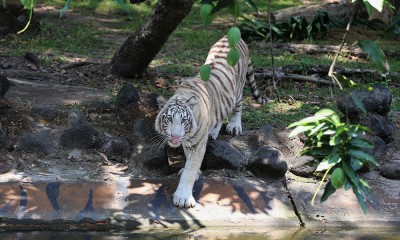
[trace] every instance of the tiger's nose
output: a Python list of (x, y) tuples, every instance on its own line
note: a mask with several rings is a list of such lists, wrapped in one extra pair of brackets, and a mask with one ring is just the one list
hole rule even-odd
[(172, 143), (177, 144), (179, 144), (181, 140), (181, 136), (177, 135), (171, 135), (171, 137), (169, 139)]

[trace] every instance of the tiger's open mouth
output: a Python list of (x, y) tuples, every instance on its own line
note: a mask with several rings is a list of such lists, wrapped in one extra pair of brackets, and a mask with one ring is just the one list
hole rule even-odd
[(175, 135), (171, 136), (172, 137), (168, 138), (168, 144), (172, 147), (179, 147), (181, 145), (182, 141), (182, 140), (181, 136), (173, 136)]

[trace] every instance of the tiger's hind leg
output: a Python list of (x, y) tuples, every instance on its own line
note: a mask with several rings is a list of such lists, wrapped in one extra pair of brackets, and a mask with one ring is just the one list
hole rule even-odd
[(238, 99), (236, 104), (233, 110), (232, 116), (229, 119), (229, 123), (226, 127), (226, 130), (228, 134), (235, 135), (241, 135), (242, 133), (241, 117), (242, 109), (242, 100), (240, 95), (240, 99)]

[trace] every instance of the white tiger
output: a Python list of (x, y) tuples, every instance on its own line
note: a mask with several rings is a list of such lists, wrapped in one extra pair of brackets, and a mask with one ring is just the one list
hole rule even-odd
[(238, 135), (242, 134), (241, 118), (242, 106), (242, 93), (245, 82), (250, 86), (254, 97), (259, 104), (265, 104), (268, 99), (261, 98), (258, 93), (254, 77), (253, 70), (249, 57), (248, 47), (242, 39), (237, 46), (241, 55), (237, 65), (234, 67), (229, 66), (226, 61), (227, 54), (229, 51), (228, 39), (224, 37), (214, 44), (211, 49), (205, 63), (211, 67), (211, 74), (208, 81), (203, 81), (199, 75), (193, 78), (188, 79), (182, 82), (174, 95), (167, 101), (161, 96), (157, 98), (160, 109), (155, 122), (155, 127), (156, 131), (166, 138), (169, 146), (173, 147), (177, 147), (182, 144), (186, 158), (185, 166), (181, 171), (181, 177), (177, 188), (173, 196), (173, 205), (183, 208), (195, 207), (196, 203), (192, 195), (193, 186), (198, 177), (202, 161), (205, 153), (207, 141), (209, 136), (213, 139), (217, 138), (223, 123), (230, 113), (233, 113), (225, 130), (230, 134)]

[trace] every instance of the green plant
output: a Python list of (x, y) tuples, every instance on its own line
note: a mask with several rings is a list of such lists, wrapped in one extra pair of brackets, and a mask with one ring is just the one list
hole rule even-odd
[(287, 128), (294, 128), (289, 137), (295, 136), (303, 132), (307, 138), (301, 154), (311, 156), (320, 161), (316, 171), (326, 171), (318, 188), (313, 196), (312, 203), (314, 203), (315, 198), (325, 180), (333, 168), (334, 170), (321, 198), (321, 202), (325, 201), (328, 197), (338, 189), (344, 187), (345, 191), (351, 188), (356, 196), (364, 214), (366, 213), (365, 199), (371, 198), (371, 190), (367, 182), (358, 176), (357, 172), (364, 167), (370, 168), (374, 166), (378, 166), (378, 161), (365, 150), (373, 148), (371, 143), (363, 138), (368, 129), (364, 126), (351, 124), (347, 122), (341, 122), (338, 114), (330, 109), (324, 109), (317, 112), (314, 116), (308, 117), (292, 124)]
[[(323, 194), (321, 198), (321, 202), (325, 201), (328, 197), (338, 189), (343, 187), (347, 190), (352, 188), (365, 216), (366, 208), (365, 200), (372, 198), (372, 192), (367, 182), (360, 178), (357, 172), (364, 167), (370, 168), (379, 165), (373, 156), (365, 150), (373, 147), (371, 143), (363, 138), (368, 128), (360, 125), (350, 124), (348, 120), (345, 122), (340, 121), (339, 115), (334, 111), (330, 109), (324, 109), (319, 111), (313, 116), (305, 118), (288, 126), (288, 128), (294, 128), (289, 137), (303, 133), (308, 138), (301, 153), (303, 155), (309, 155), (320, 161), (316, 171), (325, 171), (322, 179), (312, 199), (312, 205), (323, 183), (332, 169), (334, 170), (326, 186)], [(376, 43), (370, 40), (361, 40), (357, 43), (362, 49), (368, 53), (372, 61), (385, 79), (388, 74), (389, 70), (389, 65), (383, 52)], [(334, 69), (337, 59), (344, 44), (358, 6), (357, 2), (354, 7), (343, 38), (342, 43), (330, 67), (328, 74), (337, 85), (343, 90), (343, 86), (352, 88), (360, 85), (342, 76), (336, 76)], [(378, 10), (382, 10), (382, 6), (386, 0), (377, 1), (367, 0), (364, 3), (368, 9), (372, 6)], [(352, 99), (361, 111), (366, 115), (366, 110), (361, 100), (351, 94)]]
[[(215, 16), (214, 14), (225, 8), (227, 8), (229, 12), (234, 18), (234, 21), (236, 25), (237, 19), (242, 13), (242, 4), (246, 4), (250, 6), (255, 12), (259, 12), (253, 0), (201, 0), (200, 16), (205, 27), (209, 26), (212, 22)], [(229, 29), (227, 36), (230, 50), (227, 55), (227, 62), (231, 67), (235, 66), (240, 58), (240, 53), (237, 46), (241, 38), (241, 33), (240, 29), (235, 26)], [(202, 80), (207, 81), (210, 75), (211, 68), (203, 65), (200, 69), (200, 73)]]
[(17, 100), (19, 103), (28, 107), (32, 107), (36, 100), (34, 97), (32, 100), (30, 100), (28, 99), (24, 101), (25, 100), (23, 100), (19, 97), (17, 97)]
[[(271, 27), (272, 38), (276, 41), (301, 40), (306, 39), (310, 39), (321, 38), (327, 31), (335, 26), (333, 22), (330, 19), (327, 12), (321, 11), (317, 11), (315, 14), (314, 19), (310, 22), (302, 15), (297, 18), (290, 17), (287, 22), (280, 22), (282, 23), (272, 22)], [(244, 18), (244, 20), (239, 26), (242, 32), (245, 39), (253, 39), (257, 40), (268, 39), (271, 37), (269, 31), (270, 26), (267, 21), (253, 20), (248, 18)]]

